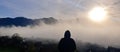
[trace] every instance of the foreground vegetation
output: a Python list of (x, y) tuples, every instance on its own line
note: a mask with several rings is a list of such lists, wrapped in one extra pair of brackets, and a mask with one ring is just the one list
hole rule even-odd
[[(52, 41), (50, 41), (46, 43), (43, 42), (46, 40), (37, 41), (24, 38), (21, 37), (17, 34), (12, 35), (14, 36), (0, 36), (0, 52), (59, 52), (57, 48), (57, 44), (59, 43)], [(94, 52), (120, 52), (120, 49), (118, 48), (111, 47), (105, 48), (102, 46), (96, 44), (86, 43), (79, 43), (81, 42), (77, 43), (77, 48), (76, 52), (91, 52), (89, 51)]]

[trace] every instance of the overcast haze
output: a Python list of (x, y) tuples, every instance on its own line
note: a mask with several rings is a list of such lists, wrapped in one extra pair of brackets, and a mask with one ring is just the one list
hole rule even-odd
[(103, 0), (98, 0), (100, 1), (96, 0), (0, 0), (0, 10), (1, 8), (0, 13), (1, 15), (0, 16), (3, 17), (10, 17), (23, 16), (31, 18), (36, 18), (45, 17), (49, 17), (53, 16), (51, 17), (62, 18), (68, 18), (73, 17), (73, 18), (77, 17), (82, 18), (80, 17), (84, 17), (86, 16), (88, 11), (92, 8), (96, 6), (103, 6), (107, 7), (110, 13), (110, 15), (114, 17), (115, 16), (117, 16), (118, 18), (119, 14), (119, 4), (120, 6), (119, 2), (120, 2), (119, 0), (106, 0), (109, 2), (107, 2)]

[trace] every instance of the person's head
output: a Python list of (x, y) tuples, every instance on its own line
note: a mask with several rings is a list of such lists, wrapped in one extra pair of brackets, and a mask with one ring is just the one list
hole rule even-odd
[(71, 34), (69, 30), (66, 30), (64, 36), (64, 38), (70, 38), (71, 36)]

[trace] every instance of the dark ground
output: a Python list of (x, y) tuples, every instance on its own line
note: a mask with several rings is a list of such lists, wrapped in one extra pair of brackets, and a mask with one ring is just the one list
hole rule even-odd
[[(54, 41), (50, 40), (52, 41), (47, 40), (43, 40), (39, 41), (29, 40), (25, 38), (23, 38), (15, 34), (12, 36), (0, 36), (0, 52), (59, 52), (57, 48), (58, 42), (56, 42), (53, 40)], [(86, 43), (77, 43), (78, 45), (77, 44), (77, 48), (76, 52), (91, 52), (89, 51), (94, 52), (120, 52), (120, 49), (119, 48), (111, 47), (110, 46), (107, 48), (104, 47), (96, 44)], [(45, 41), (49, 41), (46, 43), (42, 43)]]

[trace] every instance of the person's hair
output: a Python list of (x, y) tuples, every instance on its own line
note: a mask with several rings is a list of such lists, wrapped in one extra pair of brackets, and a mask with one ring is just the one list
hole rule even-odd
[(64, 38), (70, 38), (71, 36), (71, 34), (69, 30), (66, 30), (64, 36)]

